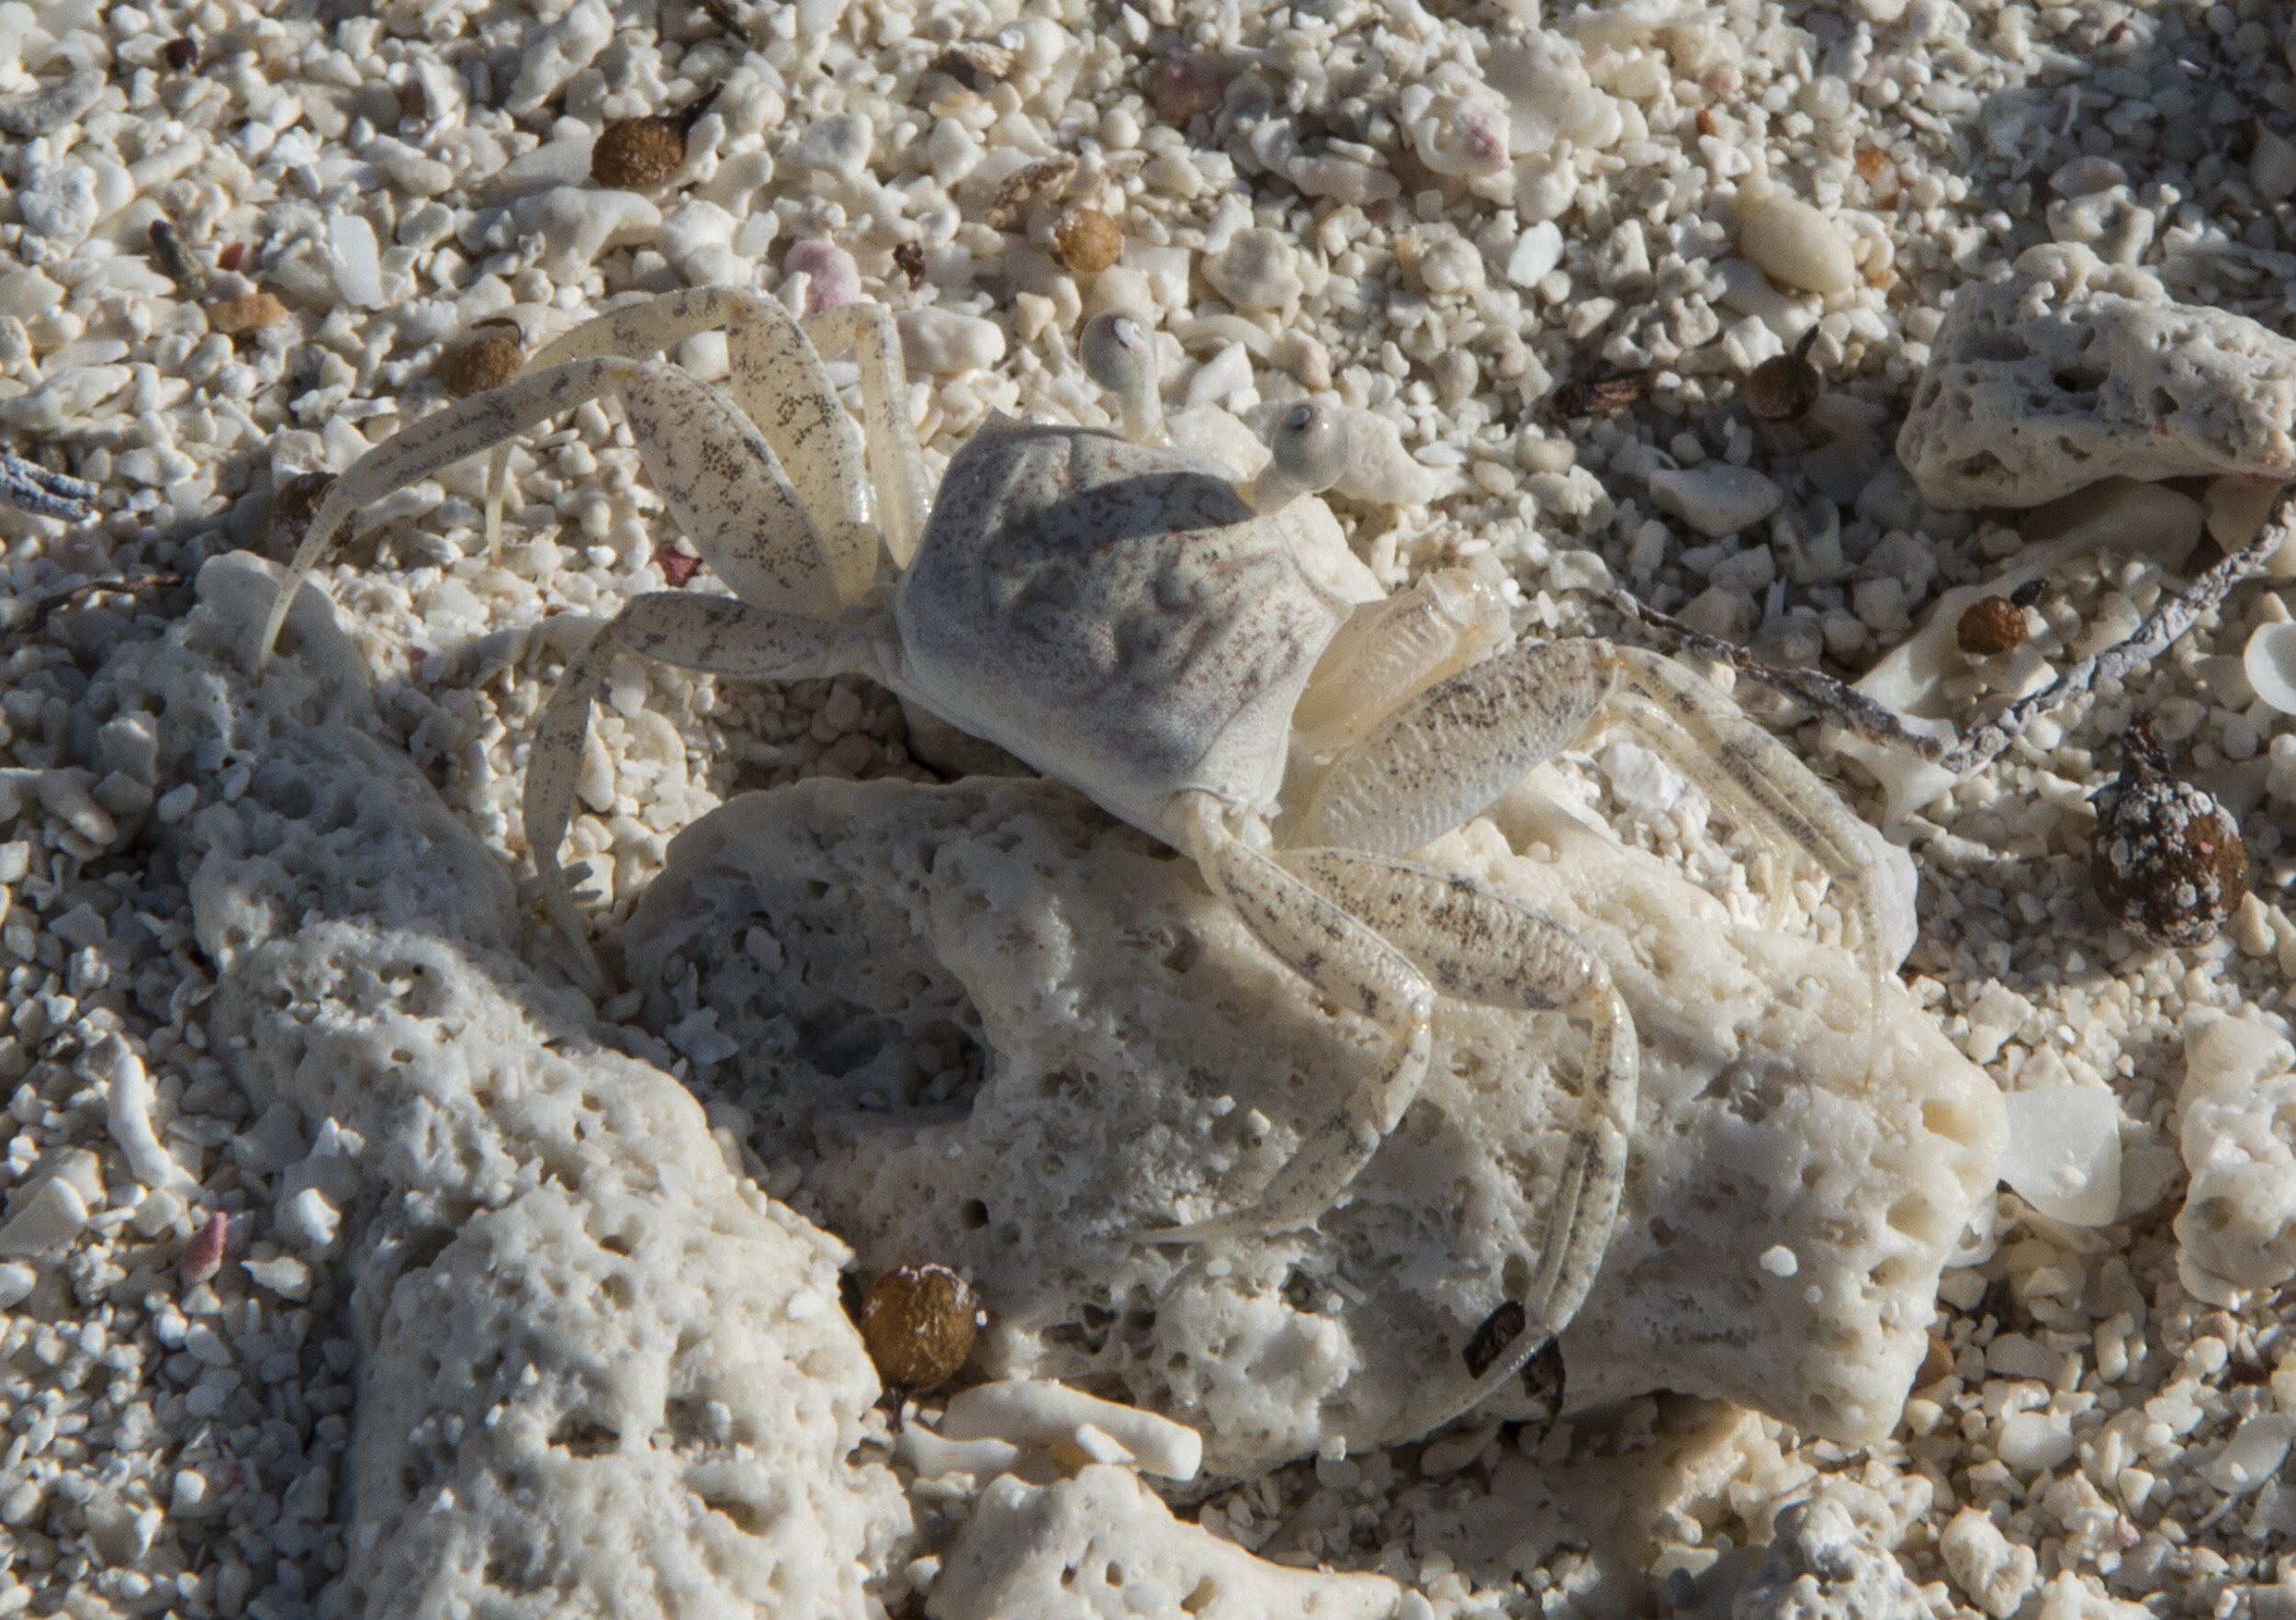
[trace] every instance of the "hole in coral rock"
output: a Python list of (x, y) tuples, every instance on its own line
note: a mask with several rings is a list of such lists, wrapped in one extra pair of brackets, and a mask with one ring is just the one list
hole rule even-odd
[(1182, 1611), (1190, 1614), (1199, 1614), (1209, 1608), (1218, 1596), (1219, 1589), (1212, 1577), (1205, 1576), (1181, 1603)]
[(635, 1290), (628, 1277), (621, 1273), (609, 1273), (601, 1282), (600, 1290), (609, 1303), (618, 1310), (629, 1311), (635, 1303)]
[(968, 1230), (982, 1230), (989, 1224), (989, 1214), (985, 1202), (977, 1198), (970, 1198), (963, 1201), (960, 1207), (960, 1221)]
[(712, 1512), (723, 1515), (747, 1535), (757, 1537), (765, 1537), (772, 1527), (772, 1516), (769, 1511), (754, 1503), (737, 1500), (720, 1500), (704, 1498), (704, 1505)]
[(580, 1414), (568, 1414), (555, 1427), (548, 1444), (577, 1457), (594, 1457), (620, 1448), (619, 1432)]
[(1103, 1578), (1106, 1584), (1112, 1589), (1121, 1589), (1125, 1583), (1120, 1565), (1110, 1561), (1105, 1568)]

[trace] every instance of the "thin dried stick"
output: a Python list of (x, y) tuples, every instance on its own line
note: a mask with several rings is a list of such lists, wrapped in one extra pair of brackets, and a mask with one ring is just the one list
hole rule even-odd
[(61, 473), (6, 452), (0, 452), (0, 503), (39, 515), (76, 523), (93, 516), (99, 485)]

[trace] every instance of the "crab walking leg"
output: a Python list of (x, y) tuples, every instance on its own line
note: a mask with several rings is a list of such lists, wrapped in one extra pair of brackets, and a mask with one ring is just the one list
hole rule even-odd
[(1420, 847), (1487, 807), (1535, 765), (1580, 735), (1613, 688), (1617, 660), (1608, 644), (1592, 639), (1522, 645), (1426, 689), (1341, 754), (1325, 776), (1305, 815), (1294, 846), (1334, 846), (1396, 855)]
[(838, 555), (836, 532), (824, 534), (773, 447), (730, 399), (677, 367), (659, 363), (640, 363), (617, 389), (647, 472), (681, 528), (731, 591), (745, 601), (789, 612), (832, 618), (846, 600), (840, 568), (850, 567), (850, 553)]
[[(823, 537), (841, 601), (855, 600), (873, 580), (879, 540), (872, 523), (861, 434), (840, 404), (819, 356), (779, 301), (755, 293), (712, 287), (681, 291), (584, 322), (547, 344), (528, 362), (528, 371), (576, 359), (612, 355), (638, 360), (690, 337), (719, 329), (726, 333), (729, 371), (724, 388), (769, 443)], [(490, 558), (500, 552), (500, 516), (509, 446), (504, 444), (489, 460), (486, 534)]]
[(1814, 861), (1844, 891), (1861, 930), (1860, 951), (1868, 968), (1873, 1043), (1878, 1052), (1884, 966), (1879, 914), (1873, 888), (1875, 857), (1869, 830), (1783, 743), (1743, 714), (1701, 677), (1661, 655), (1624, 647), (1616, 650), (1624, 673), (1616, 706), (1626, 720), (1694, 783), (1748, 819)]
[(1608, 1244), (1624, 1185), (1629, 1137), (1638, 1104), (1640, 1053), (1633, 1019), (1603, 960), (1560, 925), (1521, 904), (1455, 874), (1349, 850), (1316, 849), (1284, 854), (1281, 862), (1406, 954), (1443, 994), (1460, 1000), (1527, 1010), (1565, 1010), (1590, 1021), (1580, 1116), (1572, 1127), (1556, 1196), (1523, 1309), (1525, 1327), (1478, 1376), (1477, 1393), (1435, 1423), (1480, 1402), (1572, 1320), (1586, 1297)]
[(363, 456), (332, 482), (287, 572), (256, 650), (256, 670), (260, 674), (300, 583), (343, 535), (358, 510), (444, 467), (486, 449), (535, 423), (615, 388), (636, 369), (636, 363), (617, 357), (579, 361), (528, 374), (501, 388), (464, 399), (400, 431)]
[(897, 330), (891, 311), (876, 304), (858, 303), (822, 312), (805, 324), (816, 353), (827, 356), (850, 346), (860, 372), (863, 433), (874, 491), (877, 525), (895, 565), (905, 569), (913, 558), (923, 532), (929, 505), (930, 489), (909, 411), (909, 388)]
[(1340, 1106), (1307, 1129), (1293, 1156), (1277, 1174), (1255, 1207), (1204, 1221), (1136, 1234), (1142, 1242), (1163, 1243), (1289, 1230), (1309, 1225), (1334, 1204), (1401, 1118), (1424, 1079), (1431, 1050), (1432, 985), (1401, 952), (1277, 862), (1242, 841), (1222, 822), (1220, 803), (1205, 793), (1178, 794), (1173, 817), (1182, 847), (1195, 859), (1210, 884), (1266, 948), (1329, 999), (1379, 1024), (1392, 1039), (1391, 1053), (1381, 1070), (1359, 1082)]
[(568, 824), (595, 693), (617, 656), (627, 653), (707, 673), (754, 681), (816, 680), (865, 666), (867, 644), (858, 634), (835, 623), (764, 609), (730, 598), (657, 592), (632, 600), (568, 666), (544, 707), (530, 750), (523, 814), (525, 834), (546, 906), (596, 985), (604, 982), (588, 945), (557, 856)]

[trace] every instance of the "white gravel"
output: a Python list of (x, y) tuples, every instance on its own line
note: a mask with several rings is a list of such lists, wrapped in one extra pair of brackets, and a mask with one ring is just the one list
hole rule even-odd
[[(204, 784), (163, 783), (99, 672), (110, 648), (162, 633), (207, 556), (279, 544), (272, 497), (298, 473), (338, 469), (445, 399), (433, 368), (468, 327), (502, 317), (536, 344), (613, 301), (703, 279), (806, 296), (787, 258), (826, 238), (900, 315), (932, 464), (994, 410), (1107, 420), (1072, 360), (1080, 321), (1118, 303), (1155, 316), (1170, 396), (1241, 413), (1314, 392), (1364, 423), (1340, 508), (1358, 553), (1389, 582), (1483, 551), (1512, 572), (1530, 633), (1615, 629), (1601, 594), (1612, 579), (1706, 626), (1862, 674), (1949, 588), (1988, 576), (2021, 542), (2002, 514), (1931, 512), (1891, 462), (1890, 442), (1954, 289), (2054, 235), (2153, 269), (2177, 296), (2296, 334), (2296, 167), (2288, 12), (2274, 0), (2032, 6), (1977, 0), (1479, 5), (1009, 0), (495, 6), (408, 0), (323, 23), (301, 5), (0, 4), (0, 429), (10, 447), (104, 485), (102, 516), (84, 525), (0, 508), (0, 969), (6, 973), (0, 1163), (0, 1613), (296, 1616), (325, 1611), (356, 1379), (331, 1204), (295, 1119), (252, 1116), (206, 1034), (208, 973), (166, 836), (208, 791), (236, 798), (262, 761), (216, 757)], [(2118, 1098), (2122, 1184), (2111, 1224), (2059, 1225), (2010, 1193), (1942, 1291), (1931, 1372), (1891, 1441), (1857, 1456), (1745, 1420), (1734, 1474), (1683, 1486), (1631, 1551), (1571, 1532), (1518, 1542), (1505, 1480), (1602, 1477), (1691, 1420), (1654, 1400), (1577, 1430), (1461, 1431), (1424, 1447), (1302, 1463), (1210, 1498), (1199, 1523), (1272, 1558), (1397, 1576), (1415, 1616), (1728, 1610), (1784, 1503), (1823, 1483), (1895, 1554), (1933, 1615), (2296, 1617), (2296, 1485), (2284, 1468), (2296, 1408), (2296, 1309), (2279, 1290), (2188, 1293), (2170, 1226), (2185, 1186), (2175, 1115), (2189, 1009), (2248, 1010), (2285, 1034), (2296, 724), (2241, 673), (2253, 636), (2292, 617), (2278, 580), (2247, 588), (2143, 678), (2093, 693), (1903, 827), (1924, 883), (1909, 981), (1947, 1033), (2012, 1090), (2075, 1084)], [(517, 808), (531, 721), (583, 619), (666, 583), (656, 555), (674, 538), (615, 413), (592, 404), (515, 452), (503, 565), (483, 557), (479, 463), (416, 487), (325, 581), (373, 667), (387, 724), (510, 870), (524, 872)], [(731, 791), (818, 776), (919, 775), (898, 705), (856, 682), (726, 687), (634, 662), (615, 672), (572, 836), (610, 927), (659, 868), (668, 838)], [(2165, 952), (2110, 927), (2089, 890), (2086, 796), (2118, 769), (2111, 739), (2135, 708), (2243, 823), (2255, 893), (2215, 944)], [(2151, 607), (2167, 577), (2110, 555), (2057, 569), (2035, 609), (2051, 653)], [(680, 109), (712, 93), (678, 173), (647, 195), (591, 187), (587, 148), (605, 119)], [(1703, 837), (1703, 805), (1602, 800), (1622, 831), (1748, 906), (1743, 870)], [(1815, 330), (1825, 394), (1802, 422), (1755, 423), (1736, 399), (1744, 374)], [(1126, 252), (1097, 277), (1070, 275), (1051, 239), (1061, 208), (1082, 201), (1117, 219)], [(912, 1491), (923, 1544), (949, 1536), (973, 1497), (941, 1479)], [(1642, 371), (1616, 415), (1566, 418), (1557, 389)], [(285, 318), (232, 338), (209, 329), (208, 309), (261, 291)], [(234, 1217), (221, 1269), (195, 1281), (186, 1251), (219, 1210)], [(197, 261), (198, 285), (178, 285), (151, 247), (163, 216)], [(1964, 705), (2009, 677), (1975, 668), (1947, 685)]]

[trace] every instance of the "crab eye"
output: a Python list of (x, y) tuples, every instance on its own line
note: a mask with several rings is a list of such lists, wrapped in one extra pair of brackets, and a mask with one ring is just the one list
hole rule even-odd
[(1307, 493), (1320, 492), (1338, 481), (1347, 465), (1348, 435), (1345, 422), (1319, 404), (1303, 400), (1286, 411), (1276, 423), (1270, 444), (1275, 465), (1288, 483)]
[(1080, 340), (1080, 358), (1088, 376), (1102, 388), (1123, 395), (1137, 388), (1146, 375), (1150, 362), (1147, 332), (1137, 318), (1122, 310), (1109, 310), (1096, 317), (1086, 326)]

